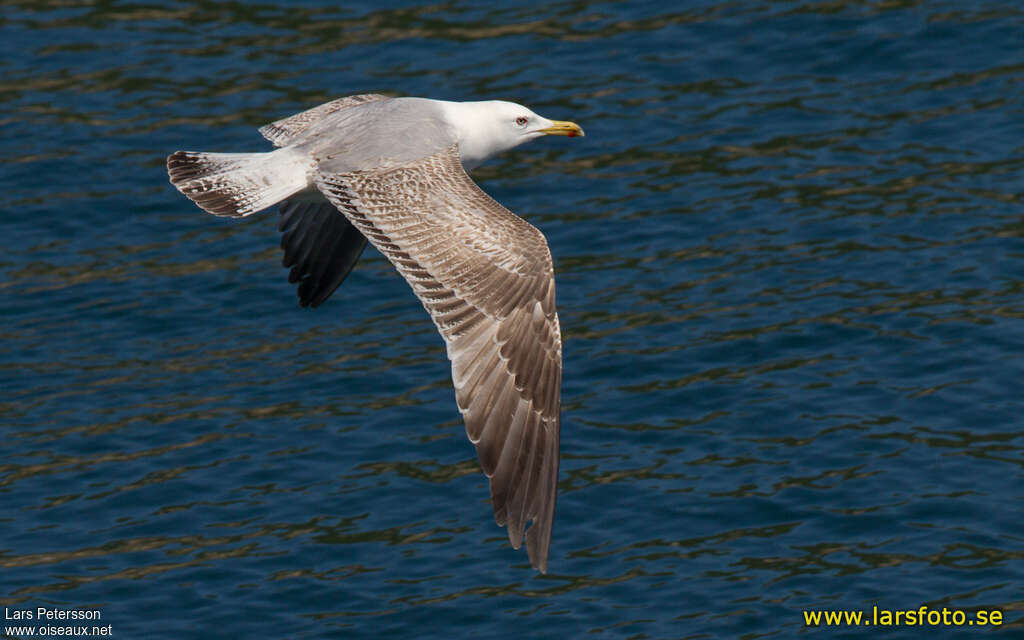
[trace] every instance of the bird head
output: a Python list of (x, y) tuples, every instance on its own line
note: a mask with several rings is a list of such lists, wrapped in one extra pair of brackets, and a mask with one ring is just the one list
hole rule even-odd
[(530, 140), (549, 135), (573, 137), (585, 135), (581, 127), (573, 122), (549, 120), (518, 104), (504, 101), (447, 103), (454, 106), (449, 110), (448, 119), (458, 133), (460, 155), (464, 166), (468, 169), (476, 166), (492, 156), (516, 147)]

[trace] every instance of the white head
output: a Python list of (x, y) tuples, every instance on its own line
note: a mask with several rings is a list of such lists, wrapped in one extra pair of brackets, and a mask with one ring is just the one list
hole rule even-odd
[(583, 136), (583, 131), (576, 123), (549, 120), (518, 104), (504, 101), (487, 101), (483, 102), (444, 102), (447, 119), (457, 132), (460, 155), (465, 169), (471, 169), (493, 155), (513, 148), (530, 140), (546, 135)]

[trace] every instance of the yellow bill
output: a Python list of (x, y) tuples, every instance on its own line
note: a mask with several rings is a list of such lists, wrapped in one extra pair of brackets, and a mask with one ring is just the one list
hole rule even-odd
[(583, 129), (575, 123), (566, 121), (552, 121), (552, 125), (539, 131), (548, 135), (559, 135), (571, 137), (581, 137), (585, 135)]

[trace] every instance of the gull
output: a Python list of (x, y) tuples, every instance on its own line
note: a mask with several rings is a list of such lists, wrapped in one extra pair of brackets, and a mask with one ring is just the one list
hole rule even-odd
[(396, 268), (425, 307), (446, 344), (458, 406), (490, 487), (495, 521), (505, 526), (513, 548), (520, 548), (525, 534), (531, 566), (546, 574), (558, 481), (562, 350), (551, 254), (543, 233), (489, 197), (466, 173), (489, 157), (545, 135), (584, 136), (576, 123), (549, 120), (518, 104), (502, 101), (462, 102), (365, 94), (339, 98), (258, 129), (278, 149), (263, 153), (216, 153), (177, 151), (166, 159), (171, 183), (198, 206), (214, 216), (243, 217), (278, 204), (284, 267), (290, 267), (289, 282), (297, 283), (300, 305), (316, 307), (325, 301), (349, 274), (369, 240)]

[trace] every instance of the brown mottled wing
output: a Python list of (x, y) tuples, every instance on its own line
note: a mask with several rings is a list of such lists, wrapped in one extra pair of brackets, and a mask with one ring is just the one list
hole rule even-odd
[(485, 474), (490, 478), (494, 516), (499, 525), (507, 525), (511, 545), (519, 549), (528, 520), (534, 520), (525, 537), (532, 565), (546, 571), (556, 497), (559, 455), (561, 348), (551, 256), (544, 236), (535, 228), (494, 201), (471, 180), (461, 166), (456, 144), (427, 158), (399, 166), (368, 171), (318, 176), (317, 186), (396, 267), (419, 297), (445, 340), (452, 365), (456, 399)]
[(337, 99), (291, 116), (271, 123), (260, 128), (259, 132), (277, 147), (286, 146), (296, 137), (303, 132), (313, 124), (331, 114), (343, 109), (361, 104), (387, 99), (388, 96), (377, 94), (360, 94)]

